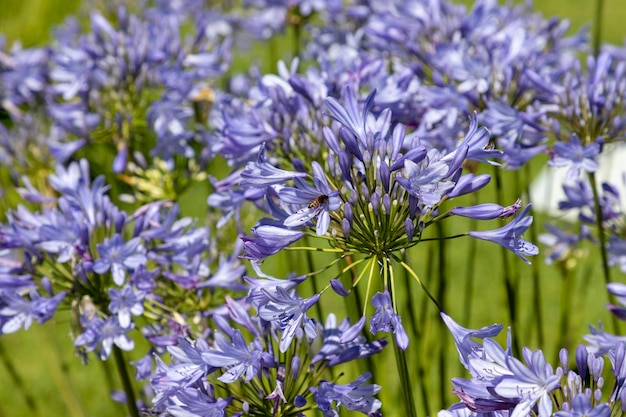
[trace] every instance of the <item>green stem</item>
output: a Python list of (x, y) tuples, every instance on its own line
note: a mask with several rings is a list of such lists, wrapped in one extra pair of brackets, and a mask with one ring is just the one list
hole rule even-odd
[(412, 387), (410, 379), (406, 357), (406, 352), (399, 348), (394, 341), (394, 350), (398, 372), (400, 377), (400, 382), (402, 387), (402, 391), (405, 411), (404, 415), (408, 417), (418, 417), (413, 399), (414, 396), (411, 389)]
[[(447, 271), (446, 264), (446, 241), (441, 239), (438, 243), (438, 250), (439, 254), (438, 259), (439, 265), (437, 274), (439, 279), (439, 283), (437, 293), (437, 299), (440, 304), (440, 311), (442, 308), (445, 312), (445, 300)], [(438, 353), (440, 381), (439, 388), (439, 398), (443, 408), (448, 389), (448, 380), (446, 376), (446, 350), (443, 343), (438, 343)], [(439, 236), (444, 236), (445, 234), (442, 222), (437, 222), (436, 225), (437, 232)], [(440, 325), (436, 327), (442, 339), (446, 328), (444, 323), (440, 321)]]
[(611, 282), (611, 272), (608, 263), (608, 256), (606, 248), (606, 237), (602, 220), (602, 214), (600, 202), (600, 198), (595, 175), (594, 171), (587, 174), (588, 176), (593, 194), (596, 224), (598, 231), (598, 237), (600, 245), (601, 258), (602, 262), (604, 280), (606, 285)]
[[(538, 346), (544, 346), (543, 315), (540, 286), (540, 274), (539, 263), (535, 261), (531, 264), (532, 270), (533, 300), (534, 304), (534, 312), (536, 317), (529, 322), (537, 324), (531, 327), (536, 329)], [(531, 177), (529, 164), (525, 164), (526, 184), (526, 194), (530, 201), (530, 183)], [(538, 242), (537, 223), (532, 221), (530, 228), (530, 232), (531, 242)]]
[[(314, 264), (312, 254), (310, 251), (305, 251), (305, 254), (307, 263), (308, 271), (315, 271)], [(316, 312), (320, 322), (324, 323), (324, 317), (322, 309), (320, 302), (315, 303)], [(315, 294), (319, 294), (319, 291), (316, 279), (317, 277), (314, 276), (309, 278), (307, 281), (310, 281), (312, 289)], [(305, 241), (307, 245), (309, 245), (308, 238), (309, 237), (305, 237)]]
[[(472, 303), (475, 298), (473, 295), (473, 286), (475, 279), (475, 269), (477, 257), (477, 239), (470, 239), (469, 244), (467, 260), (467, 267), (465, 271), (465, 284), (463, 294), (464, 294), (463, 316), (468, 323), (471, 321)], [(475, 218), (470, 220), (469, 230), (475, 230), (478, 222)], [(459, 367), (458, 374), (461, 375), (465, 370), (463, 364), (459, 362)], [(478, 200), (475, 193), (472, 196), (472, 205), (478, 204)]]
[[(503, 275), (509, 318), (513, 329), (519, 331), (516, 303), (516, 284), (511, 274), (511, 271), (508, 254), (508, 250), (504, 247), (500, 247), (503, 270)], [(496, 187), (497, 197), (499, 202), (505, 201), (501, 175), (501, 171), (497, 167), (494, 176)], [(513, 338), (513, 345), (512, 347), (514, 356), (520, 357), (519, 338)]]
[[(415, 308), (417, 304), (413, 296), (413, 291), (411, 291), (411, 278), (405, 268), (402, 275), (404, 283), (404, 287), (406, 291), (406, 299), (404, 311), (408, 312), (409, 320), (408, 324), (412, 332), (412, 337), (410, 337), (410, 340), (419, 340), (421, 332), (418, 326), (420, 322), (418, 316), (416, 315)], [(406, 252), (403, 256), (404, 263), (407, 261), (407, 257)]]
[(114, 344), (113, 351), (116, 365), (123, 388), (126, 395), (126, 401), (129, 413), (133, 417), (140, 417), (139, 411), (136, 404), (136, 399), (133, 387), (122, 351)]
[[(358, 286), (353, 288), (354, 300), (355, 305), (356, 303), (356, 310), (352, 310), (358, 312), (355, 322), (359, 320), (364, 311), (364, 306), (359, 287)], [(366, 367), (365, 371), (370, 370), (374, 375), (375, 366), (375, 362), (371, 356), (366, 357)], [(353, 267), (350, 271), (353, 277), (353, 283), (357, 282), (360, 278), (355, 278), (356, 272)], [(345, 297), (347, 312), (351, 311), (350, 307), (347, 304), (347, 297)], [(369, 267), (374, 267), (368, 262), (364, 268), (366, 269)], [(361, 364), (361, 369), (363, 370), (363, 366)], [(358, 363), (362, 364), (362, 360)], [(364, 274), (365, 270), (361, 272)], [(365, 300), (366, 303), (369, 300)], [(366, 292), (368, 291), (366, 288)]]
[(593, 50), (594, 56), (598, 56), (600, 52), (600, 46), (602, 35), (601, 31), (602, 27), (602, 22), (603, 6), (604, 0), (596, 0), (596, 6), (594, 16), (593, 46)]
[(298, 57), (300, 53), (301, 36), (302, 30), (302, 25), (299, 23), (293, 26), (294, 34), (294, 46), (293, 44), (294, 50), (294, 58)]
[(563, 283), (562, 282), (561, 299), (561, 311), (560, 324), (559, 341), (557, 345), (556, 344), (557, 350), (556, 354), (558, 363), (558, 349), (564, 348), (569, 351), (570, 339), (569, 331), (571, 312), (570, 313), (572, 297), (572, 275), (569, 268), (567, 266), (567, 260), (559, 262), (560, 271)]
[[(600, 197), (596, 180), (595, 172), (589, 172), (588, 175), (589, 181), (593, 192), (595, 216), (596, 220), (596, 226), (598, 230), (598, 238), (599, 242), (605, 286), (611, 282), (611, 271), (608, 262), (608, 255), (606, 245), (606, 237), (603, 222), (600, 201)], [(614, 332), (618, 329), (617, 320), (615, 316), (611, 314), (613, 328), (610, 330)], [(609, 302), (614, 302), (613, 297), (609, 292)]]
[[(405, 411), (404, 415), (408, 417), (417, 417), (416, 407), (414, 401), (413, 385), (411, 383), (405, 351), (398, 347), (394, 340), (393, 342), (397, 368), (401, 383), (404, 406)], [(383, 266), (382, 276), (387, 278), (387, 282), (392, 282), (395, 277), (391, 276), (393, 273), (393, 269), (391, 264), (392, 260), (383, 257), (381, 265)], [(395, 305), (396, 295), (393, 290), (393, 285), (388, 289), (391, 295), (392, 305)]]

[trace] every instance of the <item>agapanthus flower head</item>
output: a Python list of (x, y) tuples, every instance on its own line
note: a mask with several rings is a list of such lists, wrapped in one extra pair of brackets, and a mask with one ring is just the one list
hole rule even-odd
[[(568, 72), (564, 74), (562, 85), (556, 100), (556, 111), (552, 111), (552, 116), (559, 121), (559, 130), (553, 129), (557, 139), (562, 129), (571, 134), (575, 134), (580, 138), (583, 148), (600, 140), (606, 143), (622, 140), (626, 132), (626, 125), (624, 115), (624, 103), (621, 98), (626, 92), (626, 86), (623, 81), (626, 71), (623, 53), (607, 48), (597, 56), (589, 55), (587, 59), (585, 72), (581, 61), (575, 61)], [(591, 152), (592, 148), (586, 151)]]
[[(523, 348), (522, 353), (525, 364), (513, 356), (510, 346), (504, 349), (491, 338), (500, 330), (494, 326), (477, 331), (463, 328), (447, 315), (441, 315), (455, 338), (461, 359), (471, 373), (471, 379), (453, 378), (454, 392), (462, 402), (451, 407), (439, 416), (463, 416), (487, 413), (495, 415), (523, 416), (530, 413), (542, 416), (558, 416), (563, 417), (587, 415), (609, 416), (623, 411), (623, 391), (626, 380), (626, 342), (623, 337), (608, 334), (601, 328), (591, 327), (591, 334), (584, 337), (592, 346), (578, 345), (575, 356), (576, 368), (571, 370), (567, 349), (562, 349), (559, 353), (560, 366), (555, 369), (546, 360), (543, 351)], [(609, 289), (619, 296), (625, 291), (617, 284), (610, 284)], [(605, 362), (607, 355), (611, 365), (610, 371), (605, 371)], [(483, 339), (482, 344), (472, 340), (472, 336)]]
[[(95, 350), (103, 360), (108, 357), (114, 344), (123, 349), (134, 349), (134, 344), (128, 334), (138, 328), (157, 350), (175, 342), (177, 337), (191, 332), (183, 317), (201, 316), (197, 305), (208, 306), (222, 304), (226, 290), (242, 296), (247, 287), (241, 278), (245, 270), (238, 258), (238, 247), (230, 255), (209, 249), (213, 246), (206, 228), (196, 226), (191, 218), (180, 218), (177, 206), (163, 201), (147, 204), (128, 214), (115, 205), (107, 195), (108, 188), (102, 176), (91, 181), (89, 165), (85, 159), (65, 167), (59, 165), (49, 181), (57, 196), (52, 198), (32, 200), (44, 205), (42, 210), (32, 212), (23, 206), (8, 213), (6, 224), (0, 225), (0, 248), (15, 260), (11, 268), (1, 267), (2, 280), (0, 291), (4, 301), (0, 307), (0, 321), (5, 332), (28, 327), (33, 319), (43, 323), (51, 318), (60, 304), (72, 312), (72, 332), (78, 352), (82, 355)], [(26, 183), (28, 196), (40, 192)], [(179, 301), (183, 295), (186, 301), (182, 306)], [(49, 273), (54, 279), (42, 278)]]
[[(326, 98), (325, 108), (332, 121), (326, 116), (313, 113), (315, 119), (307, 120), (309, 142), (313, 137), (315, 128), (321, 128), (323, 144), (328, 151), (320, 153), (316, 145), (307, 146), (304, 153), (299, 147), (301, 142), (285, 137), (289, 146), (269, 140), (259, 142), (260, 151), (255, 162), (249, 162), (238, 177), (233, 175), (230, 192), (235, 200), (241, 191), (272, 217), (263, 219), (252, 228), (251, 236), (243, 236), (245, 257), (258, 266), (266, 257), (274, 255), (305, 236), (318, 236), (331, 243), (331, 250), (344, 255), (363, 254), (373, 272), (376, 260), (383, 278), (386, 269), (402, 265), (395, 254), (419, 243), (426, 228), (435, 222), (454, 214), (483, 219), (511, 217), (522, 207), (520, 201), (508, 207), (489, 205), (442, 214), (442, 207), (447, 200), (477, 191), (489, 182), (489, 175), (475, 175), (473, 167), (465, 174), (466, 160), (496, 164), (501, 152), (493, 149), (488, 129), (479, 127), (476, 114), (469, 118), (469, 131), (463, 136), (457, 134), (452, 146), (441, 149), (421, 142), (417, 135), (402, 124), (392, 124), (391, 110), (385, 108), (375, 115), (372, 111), (377, 93), (372, 92), (361, 102), (355, 90), (349, 85), (342, 90), (343, 103), (332, 97)], [(405, 349), (409, 342), (391, 298), (385, 301), (376, 296), (374, 302), (377, 312), (372, 320), (372, 331), (393, 331), (397, 345)], [(526, 216), (527, 208), (508, 226), (488, 237), (522, 255), (535, 254), (536, 247), (520, 238), (533, 219)], [(284, 105), (289, 118), (298, 119), (302, 113), (293, 111), (290, 106), (301, 102), (297, 90), (285, 85), (282, 74), (273, 84), (262, 84), (270, 106)], [(266, 312), (261, 295), (257, 293), (254, 303), (258, 304), (262, 317)], [(329, 285), (345, 295), (349, 292), (333, 282)], [(385, 277), (383, 294), (388, 294), (390, 284)]]
[[(322, 385), (331, 383), (324, 381), (326, 369), (337, 364), (370, 356), (380, 351), (385, 344), (366, 343), (363, 337), (345, 345), (338, 342), (335, 315), (329, 316), (325, 327), (319, 326), (318, 335), (297, 335), (284, 353), (280, 348), (281, 341), (274, 328), (268, 325), (250, 310), (251, 306), (243, 300), (228, 299), (228, 309), (218, 309), (213, 312), (214, 321), (223, 331), (215, 331), (212, 338), (191, 341), (181, 338), (177, 339), (177, 346), (167, 347), (172, 359), (169, 365), (157, 357), (157, 368), (151, 379), (152, 387), (155, 392), (154, 411), (166, 411), (184, 409), (199, 405), (193, 398), (182, 395), (193, 387), (203, 387), (209, 393), (220, 392), (223, 398), (228, 398), (227, 415), (243, 412), (269, 415), (280, 412), (284, 415), (299, 415), (303, 407), (313, 404), (319, 399)], [(362, 385), (368, 378), (362, 377), (353, 384), (324, 386), (329, 392), (324, 391), (328, 403), (337, 401), (349, 409), (365, 412), (369, 407), (380, 408), (380, 402), (372, 397), (381, 387)], [(348, 321), (344, 321), (339, 327), (345, 329)]]

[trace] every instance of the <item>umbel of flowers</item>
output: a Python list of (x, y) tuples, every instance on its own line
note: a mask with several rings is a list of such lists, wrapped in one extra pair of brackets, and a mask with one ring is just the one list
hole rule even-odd
[[(331, 246), (328, 250), (345, 258), (363, 254), (351, 266), (362, 264), (367, 266), (350, 287), (355, 286), (367, 274), (370, 288), (373, 273), (381, 271), (385, 291), (394, 292), (394, 277), (391, 272), (395, 265), (411, 269), (397, 254), (419, 243), (425, 230), (434, 223), (453, 215), (485, 220), (510, 217), (516, 213), (519, 205), (506, 208), (492, 203), (469, 207), (457, 207), (447, 211), (439, 210), (446, 200), (478, 191), (489, 182), (489, 176), (463, 172), (463, 164), (465, 160), (486, 161), (502, 154), (490, 148), (488, 130), (478, 127), (474, 118), (468, 133), (451, 152), (444, 152), (422, 145), (416, 135), (407, 134), (405, 126), (398, 124), (392, 127), (389, 110), (384, 110), (377, 118), (370, 112), (376, 93), (370, 94), (360, 109), (353, 91), (348, 87), (344, 93), (345, 107), (332, 97), (327, 99), (328, 114), (336, 121), (320, 131), (324, 143), (315, 146), (322, 149), (320, 161), (289, 156), (287, 151), (276, 150), (278, 157), (268, 157), (270, 144), (261, 148), (257, 161), (248, 163), (240, 174), (239, 187), (250, 196), (258, 196), (257, 205), (264, 208), (271, 217), (265, 218), (252, 228), (251, 236), (244, 236), (244, 257), (258, 263), (302, 238), (309, 227)], [(528, 208), (505, 227), (491, 232), (469, 232), (470, 236), (495, 242), (509, 249), (525, 260), (524, 255), (535, 255), (538, 248), (520, 238), (533, 219), (526, 216)], [(396, 341), (402, 349), (406, 349), (408, 341), (398, 316), (391, 327), (385, 322), (385, 329), (393, 328)], [(328, 284), (344, 297), (351, 290), (337, 280)], [(283, 169), (288, 163), (293, 170)], [(398, 313), (394, 306), (391, 317)]]
[[(489, 414), (496, 416), (525, 416), (530, 415), (568, 417), (585, 415), (601, 416), (622, 415), (626, 410), (626, 337), (606, 333), (603, 329), (590, 326), (591, 334), (584, 337), (590, 346), (579, 345), (570, 361), (569, 351), (562, 349), (559, 353), (559, 365), (555, 367), (548, 363), (542, 350), (524, 347), (522, 354), (524, 362), (513, 356), (511, 349), (511, 334), (509, 330), (506, 349), (492, 339), (502, 329), (502, 325), (495, 325), (476, 330), (463, 328), (443, 312), (442, 318), (453, 336), (462, 365), (470, 372), (471, 379), (453, 378), (454, 392), (462, 401), (438, 413), (440, 417), (463, 416)], [(607, 305), (618, 319), (625, 319), (626, 284), (610, 283), (607, 288), (623, 306)], [(604, 364), (607, 356), (610, 364)], [(481, 339), (482, 344), (474, 340)]]

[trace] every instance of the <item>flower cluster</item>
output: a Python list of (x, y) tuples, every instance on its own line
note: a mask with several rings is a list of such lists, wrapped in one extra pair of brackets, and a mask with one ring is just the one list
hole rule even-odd
[[(138, 325), (143, 326), (142, 332), (156, 349), (175, 343), (177, 337), (190, 334), (191, 330), (184, 320), (199, 316), (207, 307), (221, 305), (224, 291), (237, 292), (247, 288), (242, 279), (245, 269), (237, 258), (237, 254), (216, 256), (207, 228), (195, 227), (191, 218), (179, 218), (178, 206), (162, 201), (157, 201), (143, 206), (130, 215), (119, 209), (108, 197), (103, 176), (90, 181), (88, 162), (83, 160), (65, 167), (58, 165), (56, 173), (49, 177), (50, 186), (58, 193), (58, 197), (45, 197), (32, 187), (21, 191), (28, 201), (42, 204), (43, 211), (32, 212), (23, 205), (8, 214), (8, 221), (0, 226), (0, 248), (6, 260), (1, 266), (4, 277), (0, 291), (0, 322), (2, 334), (12, 333), (22, 327), (28, 328), (34, 319), (41, 323), (51, 319), (60, 304), (72, 309), (75, 325), (73, 329), (77, 350), (82, 353), (96, 351), (103, 360), (110, 355), (113, 344), (127, 351), (135, 346), (127, 334)], [(182, 321), (173, 321), (177, 315)]]
[[(500, 156), (502, 152), (489, 148), (489, 131), (478, 127), (476, 118), (472, 118), (469, 132), (449, 151), (436, 149), (422, 143), (416, 135), (407, 134), (405, 125), (391, 123), (391, 111), (387, 108), (376, 117), (371, 113), (376, 94), (371, 92), (361, 109), (353, 90), (348, 86), (344, 92), (345, 106), (329, 96), (326, 101), (327, 112), (335, 122), (322, 127), (324, 143), (311, 144), (321, 149), (327, 148), (319, 162), (308, 155), (290, 155), (290, 150), (270, 149), (271, 143), (262, 142), (257, 161), (247, 163), (240, 171), (238, 188), (228, 191), (245, 197), (232, 197), (229, 202), (252, 200), (272, 217), (262, 219), (252, 229), (252, 236), (244, 236), (244, 257), (257, 264), (303, 237), (307, 228), (313, 228), (316, 236), (326, 238), (333, 249), (344, 256), (364, 255), (368, 259), (375, 259), (381, 265), (400, 261), (396, 254), (422, 241), (425, 231), (435, 222), (454, 215), (484, 220), (513, 216), (521, 206), (519, 202), (507, 208), (494, 204), (460, 207), (444, 212), (439, 208), (448, 200), (478, 191), (489, 182), (489, 175), (477, 175), (463, 170), (463, 162), (467, 160), (489, 162)], [(525, 255), (537, 255), (537, 247), (521, 238), (533, 219), (526, 215), (531, 206), (527, 206), (520, 215), (503, 228), (492, 231), (471, 231), (469, 236), (494, 242), (512, 251), (526, 261)], [(390, 313), (396, 324), (372, 325), (372, 332), (393, 328), (397, 343), (405, 350), (408, 345), (408, 338), (401, 325), (395, 305), (389, 299)], [(381, 273), (386, 291), (393, 291), (393, 274)], [(346, 296), (349, 291), (334, 280), (336, 291)], [(382, 300), (373, 300), (375, 307), (382, 308)], [(214, 195), (208, 202), (223, 201)], [(270, 150), (278, 156), (270, 158)], [(291, 170), (284, 169), (291, 163)]]
[[(306, 310), (310, 305), (307, 300), (298, 299), (284, 282), (254, 282), (247, 299), (237, 300), (228, 298), (224, 309), (215, 312), (212, 317), (218, 329), (210, 338), (210, 343), (200, 338), (192, 342), (180, 338), (176, 346), (167, 347), (172, 359), (171, 365), (157, 359), (157, 370), (150, 379), (155, 395), (155, 410), (168, 412), (175, 415), (183, 412), (195, 415), (206, 415), (210, 410), (217, 415), (275, 415), (298, 416), (315, 405), (327, 416), (337, 416), (333, 401), (347, 409), (370, 414), (381, 408), (381, 402), (373, 397), (381, 387), (362, 384), (370, 377), (365, 374), (349, 385), (339, 385), (324, 379), (331, 367), (380, 352), (387, 343), (383, 340), (367, 342), (363, 336), (352, 336), (352, 340), (341, 341), (350, 327), (347, 319), (338, 324), (334, 314), (329, 314), (324, 327), (306, 317)], [(279, 328), (285, 331), (279, 340), (276, 332)], [(251, 314), (251, 307), (255, 308), (259, 314)]]
[[(559, 365), (555, 368), (547, 362), (543, 351), (524, 347), (522, 353), (524, 363), (512, 354), (510, 332), (507, 341), (507, 347), (503, 348), (493, 339), (502, 329), (502, 325), (495, 325), (476, 330), (463, 328), (443, 312), (442, 317), (455, 341), (461, 362), (471, 375), (471, 379), (453, 378), (453, 391), (462, 401), (438, 413), (440, 417), (464, 416), (488, 414), (496, 416), (524, 416), (528, 415), (568, 417), (585, 415), (608, 416), (623, 413), (626, 407), (626, 394), (624, 390), (626, 349), (626, 338), (605, 333), (602, 329), (591, 328), (592, 334), (585, 337), (590, 346), (578, 345), (575, 354), (575, 368), (571, 370), (568, 350), (562, 349), (559, 353)], [(623, 304), (626, 285), (612, 282), (607, 288), (619, 297)], [(624, 318), (624, 308), (610, 305), (610, 309), (620, 318)], [(605, 359), (607, 355), (610, 363), (610, 374), (605, 373)], [(473, 339), (482, 339), (481, 344)]]

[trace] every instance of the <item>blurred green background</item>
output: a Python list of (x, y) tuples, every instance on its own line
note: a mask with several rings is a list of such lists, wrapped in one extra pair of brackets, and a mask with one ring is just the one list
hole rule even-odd
[[(42, 326), (34, 324), (30, 331), (0, 337), (0, 416), (125, 416), (124, 407), (115, 405), (108, 396), (112, 388), (117, 386), (117, 376), (110, 365), (94, 360), (86, 368), (72, 353), (72, 342), (69, 336), (69, 313), (56, 315), (54, 321)], [(66, 15), (77, 12), (81, 4), (78, 0), (0, 0), (0, 32), (6, 36), (9, 45), (18, 39), (25, 47), (46, 44), (52, 26), (62, 22)], [(499, 253), (490, 243), (477, 242), (477, 256), (472, 294), (465, 294), (461, 290), (455, 299), (447, 300), (454, 317), (465, 326), (477, 328), (497, 321), (506, 323), (506, 311), (500, 281), (493, 283), (494, 260), (489, 257)], [(572, 343), (578, 343), (586, 332), (586, 321), (609, 320), (603, 304), (606, 296), (598, 267), (587, 269), (580, 268), (573, 284), (575, 297), (572, 301)], [(546, 15), (570, 18), (573, 30), (590, 23), (594, 15), (596, 2), (589, 0), (542, 0), (535, 3), (536, 10)], [(541, 269), (544, 312), (547, 329), (558, 324), (557, 315), (562, 301), (560, 297), (561, 279), (553, 270), (545, 267), (542, 256), (533, 260)], [(626, 6), (624, 0), (605, 0), (601, 31), (604, 41), (623, 45), (626, 34)], [(468, 263), (468, 239), (454, 246), (456, 255), (448, 257), (446, 268), (453, 275), (463, 275)], [(523, 284), (531, 281), (532, 269), (515, 260), (514, 266), (520, 278), (520, 299), (530, 298), (530, 286)], [(429, 263), (434, 262), (428, 245), (420, 246), (422, 257), (413, 257), (416, 268), (426, 272)], [(535, 324), (522, 320), (526, 324), (514, 334), (526, 344), (537, 343), (532, 335)], [(472, 296), (488, 301), (476, 303), (471, 316), (464, 318), (462, 300)], [(494, 201), (493, 185), (480, 196), (485, 201)], [(458, 364), (450, 363), (448, 377), (461, 375)], [(419, 354), (428, 356), (428, 348), (416, 340), (412, 346), (422, 350)], [(267, 268), (286, 268), (286, 265), (268, 260)], [(147, 351), (139, 346), (131, 356), (135, 359)], [(591, 249), (590, 264), (600, 264), (593, 259), (599, 255)], [(512, 187), (506, 201), (514, 201), (516, 194)], [(415, 297), (422, 301), (423, 295), (414, 284), (410, 289), (420, 293)], [(453, 341), (449, 338), (441, 342), (450, 345), (450, 352), (454, 351)], [(542, 225), (544, 217), (536, 213), (536, 223)], [(539, 160), (532, 165), (539, 169), (546, 161)], [(439, 375), (423, 375), (424, 378), (439, 379)], [(330, 297), (326, 304), (338, 303)], [(557, 353), (549, 351), (550, 359)], [(275, 276), (282, 276), (279, 270)]]

